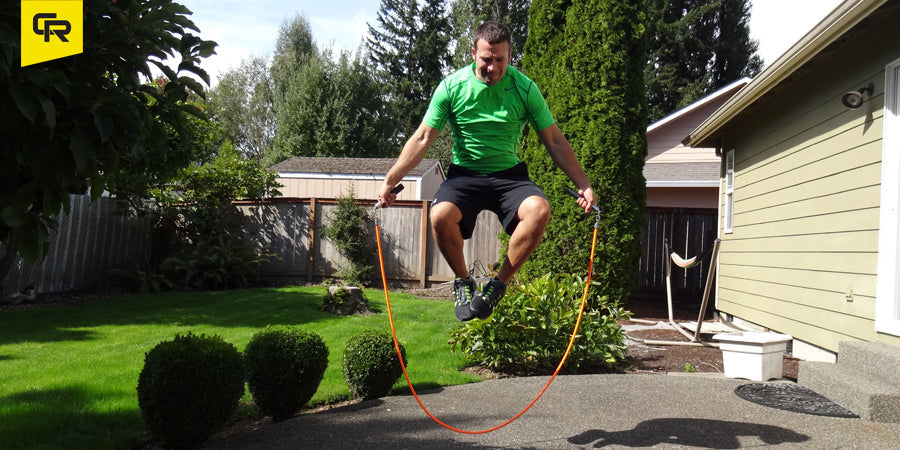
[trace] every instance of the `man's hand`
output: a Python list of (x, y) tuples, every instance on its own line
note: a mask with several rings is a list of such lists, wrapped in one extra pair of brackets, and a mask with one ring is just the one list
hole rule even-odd
[(403, 188), (397, 189), (397, 186), (392, 186), (384, 182), (378, 195), (380, 207), (386, 208), (390, 206), (396, 199), (396, 194)]
[(577, 193), (581, 196), (577, 200), (578, 205), (583, 208), (586, 213), (591, 212), (592, 209), (596, 209), (596, 201), (593, 190), (590, 186), (586, 189), (579, 189)]

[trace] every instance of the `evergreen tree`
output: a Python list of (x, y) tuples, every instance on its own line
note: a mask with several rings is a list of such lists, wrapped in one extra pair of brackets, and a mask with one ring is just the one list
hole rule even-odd
[[(425, 0), (420, 8), (416, 0), (383, 0), (377, 16), (378, 28), (368, 24), (369, 34), (367, 45), (371, 61), (377, 67), (378, 75), (388, 86), (388, 96), (392, 111), (401, 135), (409, 135), (418, 127), (427, 108), (434, 90), (447, 71), (450, 61), (450, 23), (444, 7), (444, 0)], [(399, 147), (403, 139), (398, 135), (395, 142)]]
[(650, 121), (655, 121), (743, 77), (754, 77), (762, 68), (762, 60), (756, 55), (757, 43), (749, 37), (749, 6), (747, 0), (648, 0), (648, 9), (649, 60), (645, 72), (647, 87)]
[[(593, 185), (601, 213), (595, 272), (601, 283), (601, 294), (620, 301), (626, 300), (638, 288), (637, 269), (641, 251), (641, 236), (646, 195), (642, 171), (646, 150), (646, 131), (647, 120), (643, 74), (646, 59), (645, 2), (641, 0), (589, 0), (563, 1), (533, 0), (523, 66), (544, 92), (559, 127), (569, 140)], [(548, 153), (532, 131), (527, 135), (523, 158), (530, 165), (533, 179), (544, 189), (554, 212), (541, 244), (519, 274), (523, 279), (532, 279), (547, 273), (572, 273), (585, 269), (580, 263), (589, 259), (591, 226), (595, 218), (585, 214), (563, 191), (571, 184), (562, 171), (549, 169), (553, 164)]]
[(483, 2), (475, 0), (451, 0), (451, 19), (455, 49), (453, 53), (453, 67), (461, 67), (472, 62), (471, 51), (475, 29), (487, 20), (493, 20), (505, 24), (510, 31), (512, 42), (511, 48), (512, 52), (511, 64), (520, 69), (524, 45), (528, 35), (528, 19), (531, 0), (490, 0)]

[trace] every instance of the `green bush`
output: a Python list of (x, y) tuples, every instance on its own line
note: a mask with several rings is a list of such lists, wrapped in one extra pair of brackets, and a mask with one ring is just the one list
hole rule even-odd
[(261, 254), (256, 248), (233, 237), (220, 236), (212, 239), (202, 239), (189, 246), (178, 256), (165, 259), (160, 266), (160, 271), (180, 288), (211, 290), (247, 287), (260, 276), (260, 267), (270, 256)]
[[(525, 285), (511, 285), (504, 298), (487, 321), (474, 320), (461, 325), (452, 331), (450, 342), (454, 349), (460, 349), (468, 354), (476, 364), (503, 370), (546, 373), (556, 368), (568, 344), (576, 322), (586, 281), (579, 277), (566, 274), (554, 275), (548, 274)], [(615, 368), (626, 358), (626, 346), (617, 320), (631, 317), (629, 313), (614, 303), (605, 305), (602, 310), (584, 310), (578, 334), (565, 365), (569, 369), (576, 369), (585, 365)]]
[[(342, 358), (342, 366), (344, 378), (347, 383), (354, 398), (371, 399), (386, 396), (394, 384), (402, 374), (402, 368), (390, 333), (373, 330), (368, 330), (350, 339), (345, 346)], [(405, 349), (401, 343), (400, 348), (403, 359), (403, 364), (407, 363)]]
[(243, 358), (238, 350), (218, 336), (188, 335), (176, 335), (174, 340), (161, 342), (146, 354), (143, 368), (139, 376), (137, 390), (139, 407), (148, 431), (166, 447), (175, 448), (196, 448), (227, 423), (237, 408), (244, 391), (244, 371)]
[(247, 380), (254, 402), (264, 414), (273, 416), (276, 420), (287, 418), (299, 411), (314, 395), (322, 379), (328, 363), (328, 349), (323, 340), (318, 334), (293, 327), (269, 327), (255, 334), (249, 342), (244, 352), (244, 356), (247, 367)]

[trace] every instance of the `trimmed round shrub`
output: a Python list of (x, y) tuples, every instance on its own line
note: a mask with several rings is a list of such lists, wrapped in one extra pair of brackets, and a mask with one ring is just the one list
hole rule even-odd
[(307, 404), (318, 388), (328, 364), (328, 349), (320, 335), (293, 327), (279, 326), (281, 327), (269, 327), (253, 335), (244, 352), (244, 356), (248, 372), (248, 385), (254, 401), (263, 413), (278, 420), (290, 417)]
[[(344, 378), (355, 398), (372, 399), (386, 396), (394, 384), (403, 373), (391, 333), (372, 330), (368, 330), (350, 339), (345, 346), (342, 358), (342, 366)], [(400, 343), (400, 349), (405, 365), (407, 361), (404, 347)]]
[(143, 368), (139, 376), (137, 390), (139, 407), (148, 431), (168, 448), (194, 448), (206, 441), (211, 435), (223, 427), (234, 413), (244, 392), (244, 365), (241, 353), (231, 344), (216, 336), (176, 335), (173, 340), (159, 343), (146, 354)]

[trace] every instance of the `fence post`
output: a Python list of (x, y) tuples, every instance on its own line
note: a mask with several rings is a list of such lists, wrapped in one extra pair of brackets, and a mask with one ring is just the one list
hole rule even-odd
[(421, 227), (420, 262), (419, 272), (420, 276), (420, 286), (422, 289), (426, 288), (427, 283), (428, 239), (428, 224), (429, 201), (422, 201)]
[(309, 229), (309, 233), (307, 271), (307, 280), (308, 282), (312, 280), (313, 273), (315, 265), (315, 256), (317, 252), (315, 245), (316, 214), (316, 197), (310, 197)]

